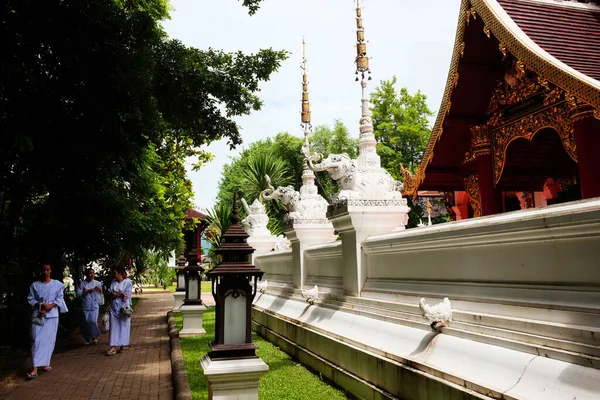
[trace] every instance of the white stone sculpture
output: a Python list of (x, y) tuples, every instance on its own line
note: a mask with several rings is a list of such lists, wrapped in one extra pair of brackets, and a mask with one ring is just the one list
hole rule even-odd
[(279, 238), (272, 234), (267, 227), (269, 221), (269, 217), (265, 210), (264, 205), (256, 198), (250, 207), (244, 198), (242, 198), (242, 203), (248, 214), (248, 216), (241, 221), (243, 229), (248, 233), (249, 237), (247, 240), (248, 244), (256, 249), (253, 256), (265, 253), (271, 251)]
[(420, 299), (419, 306), (423, 317), (427, 319), (430, 323), (431, 329), (438, 331), (443, 327), (447, 326), (448, 322), (452, 320), (452, 309), (450, 301), (446, 296), (442, 302), (432, 306), (426, 304), (424, 298)]
[(302, 297), (305, 298), (308, 303), (313, 304), (315, 300), (318, 300), (319, 296), (318, 286), (316, 285), (311, 289), (303, 289), (301, 292)]
[(266, 280), (262, 281), (259, 281), (257, 284), (257, 290), (263, 293), (267, 290), (268, 286), (268, 281)]
[(288, 209), (287, 219), (295, 219), (300, 217), (301, 213), (297, 209), (300, 199), (300, 193), (294, 189), (293, 185), (284, 186), (286, 187), (280, 186), (276, 189), (271, 185), (271, 181), (269, 176), (265, 175), (268, 187), (268, 188), (262, 191), (262, 196), (264, 200), (268, 201), (276, 199), (281, 201)]
[(289, 239), (282, 235), (278, 235), (280, 236), (277, 236), (277, 240), (275, 243), (273, 250), (276, 251), (281, 251), (290, 250), (291, 248), (291, 243)]
[(392, 177), (381, 165), (380, 157), (376, 152), (376, 145), (368, 99), (366, 92), (367, 80), (363, 78), (361, 82), (362, 92), (362, 116), (360, 120), (359, 155), (355, 160), (350, 158), (347, 154), (331, 154), (324, 158), (322, 154), (309, 155), (306, 148), (302, 150), (309, 168), (314, 171), (327, 171), (336, 182), (339, 187), (340, 191), (333, 199), (333, 203), (351, 200), (397, 200), (398, 205), (406, 205), (406, 200), (402, 198), (401, 191), (404, 185)]
[(241, 222), (242, 226), (250, 237), (272, 236), (267, 227), (269, 221), (269, 217), (266, 212), (263, 204), (256, 198), (250, 207), (243, 197), (241, 201), (248, 215)]
[[(341, 191), (334, 197), (333, 201), (336, 202), (344, 200), (402, 200), (401, 190), (403, 189), (402, 183), (393, 179), (389, 173), (374, 162), (361, 166), (359, 162), (360, 158), (356, 160), (352, 159), (346, 154), (331, 154), (324, 158), (322, 154), (317, 154), (310, 156), (305, 153), (306, 160), (311, 170), (316, 171), (327, 171), (336, 182)], [(315, 160), (320, 162), (315, 164)]]

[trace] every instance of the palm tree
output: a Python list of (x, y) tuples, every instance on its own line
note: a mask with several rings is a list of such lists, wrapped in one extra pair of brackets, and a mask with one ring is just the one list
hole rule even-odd
[(205, 231), (204, 235), (211, 246), (208, 252), (208, 255), (211, 260), (211, 267), (215, 267), (219, 262), (215, 251), (220, 245), (221, 237), (222, 233), (228, 229), (231, 224), (232, 209), (232, 205), (225, 202), (221, 202), (216, 204), (213, 208), (206, 210), (208, 226)]
[(257, 197), (262, 202), (262, 191), (268, 187), (265, 176), (268, 175), (273, 186), (285, 186), (290, 183), (291, 179), (288, 167), (285, 161), (271, 152), (251, 153), (242, 171), (242, 178), (240, 184), (240, 191), (251, 201)]

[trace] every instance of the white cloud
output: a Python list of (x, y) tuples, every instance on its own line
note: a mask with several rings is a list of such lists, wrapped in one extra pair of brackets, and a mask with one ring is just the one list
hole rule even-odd
[[(301, 136), (300, 119), (301, 72), (300, 68), (302, 36), (306, 38), (313, 125), (330, 124), (336, 119), (341, 119), (353, 135), (358, 135), (358, 121), (360, 117), (360, 86), (354, 79), (355, 8), (350, 0), (265, 0), (255, 16), (250, 17), (239, 0), (171, 0), (175, 9), (164, 26), (169, 35), (180, 40), (187, 45), (202, 48), (210, 47), (230, 51), (254, 52), (262, 48), (284, 49), (293, 53), (269, 82), (263, 83), (260, 95), (264, 102), (263, 110), (237, 119), (245, 145), (257, 140), (273, 136), (282, 131)], [(399, 87), (405, 86), (412, 92), (419, 90), (428, 96), (428, 105), (434, 112), (438, 109), (446, 81), (458, 18), (459, 0), (368, 0), (364, 2), (363, 17), (373, 79), (370, 87), (371, 91), (381, 80), (397, 75)], [(197, 172), (189, 172), (194, 185), (195, 201), (198, 208), (211, 207), (215, 198), (222, 168), (239, 149), (233, 151), (223, 142), (217, 142), (207, 148), (217, 156), (214, 161)]]

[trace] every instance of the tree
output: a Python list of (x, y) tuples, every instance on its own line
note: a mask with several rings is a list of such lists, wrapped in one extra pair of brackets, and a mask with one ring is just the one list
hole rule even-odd
[(397, 179), (401, 176), (399, 166), (402, 162), (404, 167), (414, 172), (420, 161), (432, 131), (429, 126), (429, 119), (433, 114), (426, 105), (427, 96), (418, 91), (415, 95), (411, 95), (405, 87), (396, 92), (395, 85), (397, 81), (395, 76), (390, 80), (383, 80), (377, 88), (371, 93), (372, 115), (375, 136), (377, 141), (377, 151), (381, 158), (382, 166)]
[[(429, 119), (433, 114), (426, 105), (426, 96), (419, 91), (412, 96), (405, 87), (396, 92), (395, 85), (397, 81), (395, 76), (390, 80), (383, 80), (371, 95), (372, 113), (374, 132), (377, 142), (377, 151), (381, 158), (382, 166), (396, 179), (401, 179), (400, 164), (415, 173), (431, 134)], [(422, 201), (413, 202), (409, 197), (408, 204), (411, 209), (409, 216), (409, 227), (415, 227), (421, 219), (426, 220), (426, 210)], [(441, 216), (437, 220), (443, 222), (448, 218)], [(432, 200), (435, 205), (439, 205), (440, 200)]]
[[(186, 157), (196, 156), (200, 165), (212, 156), (197, 149), (217, 139), (226, 138), (232, 147), (241, 144), (240, 130), (232, 118), (259, 109), (262, 104), (257, 95), (260, 82), (268, 80), (287, 56), (286, 52), (265, 49), (251, 55), (193, 48), (168, 38), (159, 21), (168, 17), (168, 2), (164, 0), (65, 1), (59, 0), (7, 0), (0, 5), (0, 33), (3, 39), (3, 53), (0, 59), (0, 240), (0, 302), (15, 314), (26, 313), (20, 308), (35, 267), (42, 259), (55, 263), (53, 271), (60, 272), (63, 264), (84, 265), (93, 260), (141, 256), (145, 249), (170, 250), (181, 245), (181, 228), (193, 191), (184, 169)], [(255, 13), (259, 0), (244, 0), (243, 4)]]

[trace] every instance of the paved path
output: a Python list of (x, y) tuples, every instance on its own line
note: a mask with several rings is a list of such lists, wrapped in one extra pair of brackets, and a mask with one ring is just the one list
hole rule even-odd
[(121, 353), (111, 357), (104, 355), (108, 347), (108, 333), (102, 333), (98, 345), (83, 346), (83, 340), (80, 335), (73, 346), (53, 355), (52, 360), (53, 372), (40, 372), (38, 379), (31, 381), (19, 380), (0, 388), (0, 399), (103, 399), (173, 399), (173, 394), (169, 339), (165, 314), (173, 307), (173, 297), (171, 293), (141, 294), (142, 299), (136, 308), (136, 313), (132, 318), (131, 347)]

